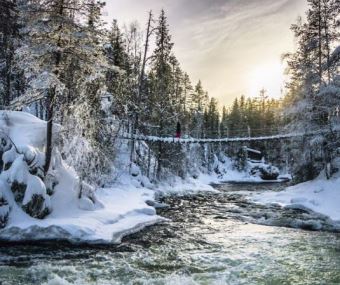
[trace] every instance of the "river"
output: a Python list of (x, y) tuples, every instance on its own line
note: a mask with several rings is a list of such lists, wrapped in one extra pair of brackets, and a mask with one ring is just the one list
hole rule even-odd
[[(261, 206), (250, 203), (244, 198), (256, 192), (272, 190), (280, 191), (284, 186), (277, 184), (259, 184), (255, 185), (237, 184), (225, 184), (217, 186), (219, 193), (201, 193), (197, 195), (171, 196), (163, 197), (161, 201), (171, 205), (168, 209), (159, 210), (159, 214), (170, 219), (163, 224), (150, 227), (141, 232), (125, 238), (120, 246), (74, 247), (70, 245), (59, 243), (35, 245), (0, 245), (0, 285), (63, 284), (178, 284), (307, 284), (340, 284), (340, 234), (327, 231), (327, 224), (323, 227), (326, 231), (312, 231), (314, 223), (323, 224), (324, 220), (318, 221), (318, 216), (301, 210), (284, 210), (277, 207)], [(298, 226), (306, 229), (293, 228)]]

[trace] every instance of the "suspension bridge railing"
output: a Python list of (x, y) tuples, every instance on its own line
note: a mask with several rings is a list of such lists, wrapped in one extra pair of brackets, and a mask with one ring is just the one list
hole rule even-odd
[[(189, 138), (162, 137), (141, 135), (140, 134), (136, 135), (126, 133), (119, 136), (122, 139), (134, 140), (154, 142), (175, 143), (191, 144), (192, 143), (223, 143), (240, 142), (263, 141), (273, 140), (288, 139), (298, 137), (310, 136), (320, 134), (326, 134), (332, 132), (328, 129), (322, 129), (324, 130), (319, 130), (307, 132), (299, 132), (293, 133), (272, 135), (266, 136), (244, 137), (220, 138), (207, 138), (203, 139)], [(332, 131), (338, 133), (340, 129), (333, 129)]]
[(134, 140), (135, 140), (155, 142), (174, 143), (218, 143), (239, 142), (243, 141), (246, 142), (253, 141), (268, 140), (281, 139), (294, 137), (298, 136), (302, 136), (299, 134), (295, 134), (277, 135), (273, 136), (251, 137), (228, 138), (208, 139), (204, 139), (186, 138), (164, 137), (148, 136), (136, 135), (126, 134), (119, 137), (123, 139)]

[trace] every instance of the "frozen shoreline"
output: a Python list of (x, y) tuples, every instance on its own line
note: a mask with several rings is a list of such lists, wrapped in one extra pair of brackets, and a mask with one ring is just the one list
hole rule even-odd
[[(103, 203), (103, 207), (94, 211), (89, 211), (78, 209), (74, 207), (60, 211), (55, 210), (51, 215), (42, 220), (34, 219), (18, 211), (21, 209), (12, 209), (19, 212), (11, 214), (10, 222), (8, 226), (0, 231), (0, 240), (15, 242), (53, 240), (64, 240), (74, 244), (85, 243), (92, 244), (119, 243), (123, 237), (127, 235), (159, 222), (164, 221), (162, 217), (157, 216), (154, 208), (147, 205), (144, 200), (150, 199), (151, 195), (150, 191), (138, 189), (100, 189), (97, 193), (97, 198)], [(129, 199), (129, 203), (125, 202)]]
[(340, 176), (328, 180), (321, 175), (321, 176), (314, 180), (292, 186), (287, 188), (283, 191), (279, 192), (268, 192), (255, 195), (250, 198), (253, 202), (264, 204), (277, 204), (283, 207), (297, 208), (304, 209), (308, 209), (312, 211), (326, 216), (335, 222), (340, 222)]

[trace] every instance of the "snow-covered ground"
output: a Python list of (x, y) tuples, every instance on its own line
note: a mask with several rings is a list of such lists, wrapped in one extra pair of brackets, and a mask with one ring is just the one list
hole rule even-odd
[[(0, 204), (0, 216), (4, 217), (8, 211), (8, 221), (6, 226), (0, 230), (0, 239), (14, 241), (61, 239), (76, 243), (80, 242), (99, 243), (118, 243), (123, 236), (141, 229), (147, 226), (165, 220), (156, 214), (155, 209), (147, 205), (145, 201), (154, 199), (154, 191), (135, 185), (129, 181), (117, 183), (114, 188), (104, 189), (98, 189), (93, 197), (84, 196), (80, 197), (79, 186), (79, 180), (75, 172), (62, 161), (57, 165), (53, 171), (58, 183), (55, 187), (53, 194), (47, 194), (46, 188), (38, 176), (30, 174), (28, 166), (24, 162), (24, 155), (13, 151), (5, 152), (3, 157), (9, 157), (8, 153), (15, 157), (11, 157), (15, 160), (9, 170), (3, 171), (0, 176), (0, 198), (4, 198), (6, 202)], [(0, 112), (0, 131), (5, 137), (9, 136), (19, 152), (22, 148), (26, 153), (39, 153), (38, 157), (43, 160), (43, 155), (41, 151), (44, 145), (45, 137), (46, 123), (29, 114), (22, 112)], [(33, 194), (37, 194), (38, 187), (45, 200), (44, 204), (51, 212), (42, 219), (32, 218), (24, 209), (25, 203)], [(12, 177), (28, 184), (23, 198), (19, 203), (11, 189), (13, 184)], [(37, 188), (29, 189), (31, 180), (39, 182)], [(55, 126), (55, 136), (59, 127)], [(27, 148), (32, 152), (26, 152)], [(58, 160), (55, 155), (54, 160)]]
[(161, 217), (157, 216), (154, 208), (145, 204), (145, 200), (152, 199), (152, 192), (145, 189), (125, 189), (116, 188), (112, 189), (100, 189), (96, 192), (98, 200), (102, 202), (102, 207), (93, 211), (82, 210), (76, 202), (70, 196), (66, 199), (57, 194), (58, 188), (56, 192), (56, 197), (52, 197), (53, 212), (43, 220), (35, 219), (29, 216), (25, 213), (17, 206), (13, 207), (9, 223), (6, 228), (0, 230), (0, 239), (12, 241), (43, 240), (53, 240), (57, 239), (66, 240), (73, 243), (119, 243), (124, 236), (140, 230), (149, 225), (154, 224), (163, 220)]
[(278, 204), (284, 207), (292, 207), (296, 208), (309, 209), (313, 211), (327, 216), (334, 221), (340, 221), (340, 177), (338, 176), (328, 180), (321, 175), (317, 179), (289, 187), (285, 191), (279, 192), (267, 192), (255, 195), (251, 199), (257, 203), (268, 204)]

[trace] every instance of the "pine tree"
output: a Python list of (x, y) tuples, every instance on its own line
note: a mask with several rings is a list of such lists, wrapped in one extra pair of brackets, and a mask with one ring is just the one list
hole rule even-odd
[(121, 31), (116, 20), (113, 20), (112, 26), (108, 32), (107, 39), (107, 43), (104, 44), (106, 58), (110, 67), (106, 73), (106, 86), (109, 93), (114, 95), (113, 98), (114, 101), (112, 105), (113, 109), (112, 112), (120, 118), (123, 119), (127, 119), (127, 115), (126, 113), (128, 110), (127, 103), (130, 99), (133, 94), (131, 91), (132, 87), (130, 85), (131, 81), (128, 79), (131, 73), (131, 69), (129, 57), (126, 51), (126, 47), (125, 43), (124, 36)]
[(222, 110), (221, 127), (220, 125), (221, 132), (221, 136), (223, 137), (227, 137), (229, 136), (228, 127), (228, 111), (226, 107), (224, 106), (223, 106)]
[[(17, 46), (18, 36), (18, 13), (17, 8), (16, 1), (10, 0), (0, 0), (0, 47), (1, 45), (0, 54), (0, 105), (7, 106), (15, 95), (15, 91), (14, 72), (14, 53)], [(15, 74), (18, 76), (20, 74)]]
[(298, 24), (291, 26), (297, 40), (297, 49), (294, 53), (287, 55), (289, 69), (291, 77), (287, 96), (283, 99), (287, 112), (287, 128), (303, 131), (309, 131), (330, 128), (330, 135), (319, 136), (319, 139), (310, 143), (310, 147), (305, 147), (301, 151), (306, 159), (296, 165), (298, 170), (307, 169), (313, 169), (312, 176), (316, 175), (319, 171), (313, 171), (317, 168), (322, 169), (322, 168), (331, 169), (331, 157), (330, 153), (336, 149), (336, 137), (333, 131), (333, 125), (337, 120), (333, 118), (340, 101), (339, 76), (338, 59), (332, 60), (332, 55), (339, 53), (339, 22), (338, 18), (340, 13), (338, 1), (329, 0), (308, 0), (309, 8), (307, 12), (307, 20), (303, 24), (301, 20)]
[[(21, 21), (26, 23), (21, 35), (23, 42), (22, 46), (17, 52), (17, 61), (24, 73), (28, 75), (26, 97), (37, 98), (46, 102), (47, 138), (45, 170), (46, 174), (49, 169), (52, 151), (52, 129), (53, 121), (66, 117), (71, 113), (73, 106), (79, 104), (80, 94), (91, 82), (99, 78), (104, 62), (102, 63), (100, 42), (98, 28), (101, 23), (100, 18), (100, 10), (103, 4), (89, 0), (75, 2), (71, 0), (46, 0), (37, 2), (33, 1), (29, 3), (28, 9), (23, 5), (21, 15)], [(72, 81), (67, 75), (73, 73)], [(76, 88), (68, 89), (69, 85)], [(85, 24), (80, 20), (85, 20)]]
[(199, 80), (194, 89), (194, 91), (191, 95), (191, 110), (192, 116), (191, 114), (192, 119), (191, 126), (192, 131), (192, 135), (197, 138), (203, 137), (204, 133), (204, 126), (205, 118), (204, 113), (207, 107), (208, 99), (209, 101), (208, 96), (206, 92), (204, 91), (201, 80)]
[[(153, 52), (150, 72), (149, 76), (150, 84), (150, 102), (153, 112), (151, 116), (152, 123), (157, 124), (158, 126), (158, 136), (168, 136), (173, 134), (176, 123), (174, 115), (175, 109), (173, 105), (173, 84), (172, 59), (172, 49), (173, 45), (169, 31), (167, 20), (164, 10), (162, 10), (158, 20), (158, 24), (156, 30), (156, 46)], [(160, 142), (158, 146), (157, 158), (158, 162), (157, 177), (160, 178), (162, 163), (164, 164), (166, 153), (164, 145)]]
[(207, 109), (207, 116), (206, 129), (206, 133), (208, 138), (218, 138), (220, 135), (220, 115), (218, 109), (218, 103), (216, 99), (215, 98), (211, 98), (209, 105)]
[(122, 68), (124, 70), (126, 70), (128, 66), (127, 65), (128, 57), (125, 50), (126, 50), (123, 35), (118, 25), (117, 20), (113, 20), (111, 29), (110, 30), (108, 34), (108, 42), (109, 46), (107, 47), (109, 55), (108, 55), (111, 63), (115, 66)]
[(229, 121), (228, 126), (229, 132), (231, 136), (235, 136), (240, 135), (240, 127), (239, 123), (241, 119), (241, 115), (239, 105), (239, 100), (236, 98), (233, 103), (229, 116)]

